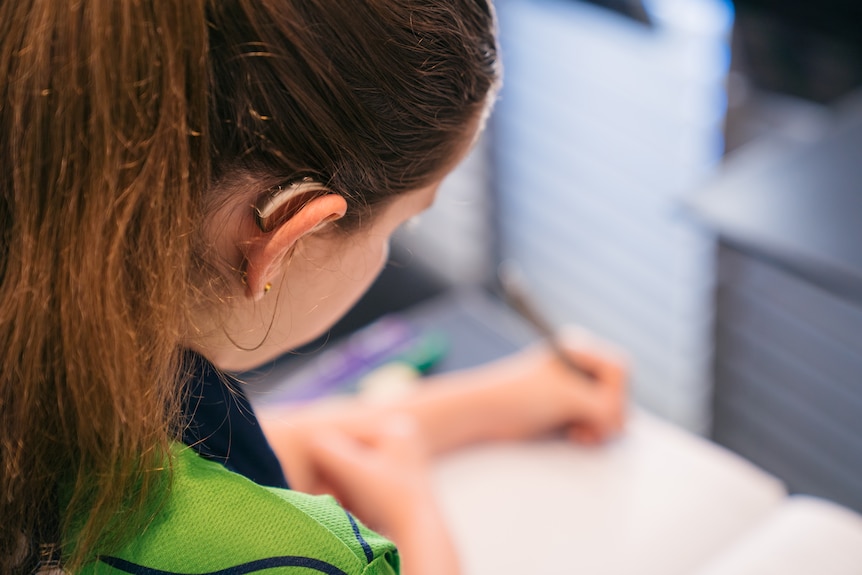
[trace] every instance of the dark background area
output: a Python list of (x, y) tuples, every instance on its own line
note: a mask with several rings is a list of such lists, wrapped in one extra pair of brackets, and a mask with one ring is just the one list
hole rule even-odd
[(862, 83), (862, 4), (856, 0), (808, 0), (804, 1), (762, 0), (735, 0), (736, 16), (734, 55), (742, 71), (761, 89), (782, 92), (818, 102), (829, 103)]
[(804, 131), (811, 120), (818, 121), (818, 107), (832, 105), (862, 86), (862, 3), (852, 0), (735, 0), (736, 15), (732, 43), (732, 61), (728, 87), (729, 103), (726, 122), (726, 151), (731, 152), (770, 131)]

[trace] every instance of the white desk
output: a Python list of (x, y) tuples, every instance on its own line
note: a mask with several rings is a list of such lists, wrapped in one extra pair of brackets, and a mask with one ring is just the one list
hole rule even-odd
[(862, 574), (862, 518), (842, 508), (811, 498), (786, 498), (783, 486), (774, 478), (726, 450), (641, 412), (634, 414), (625, 437), (602, 449), (580, 448), (558, 440), (521, 444), (491, 445), (470, 449), (447, 457), (438, 464), (436, 477), (439, 494), (462, 555), (466, 575), (512, 575), (524, 573), (614, 575), (664, 575), (687, 574), (732, 575)]

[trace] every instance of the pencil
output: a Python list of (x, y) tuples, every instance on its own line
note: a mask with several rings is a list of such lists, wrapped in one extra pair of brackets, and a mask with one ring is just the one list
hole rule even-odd
[(538, 312), (527, 295), (519, 272), (514, 263), (510, 261), (504, 261), (498, 268), (498, 275), (505, 300), (545, 341), (562, 364), (566, 366), (571, 372), (590, 382), (594, 381), (593, 375), (577, 364), (561, 344), (557, 333), (547, 320)]

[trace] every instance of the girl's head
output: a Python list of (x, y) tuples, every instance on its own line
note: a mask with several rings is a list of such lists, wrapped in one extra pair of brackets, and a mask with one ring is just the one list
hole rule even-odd
[[(472, 143), (498, 79), (491, 9), (483, 0), (84, 0), (73, 2), (0, 1), (0, 352), (4, 369), (0, 379), (0, 460), (2, 467), (0, 558), (15, 557), (20, 542), (51, 534), (58, 496), (69, 510), (63, 529), (75, 528), (77, 560), (106, 541), (103, 534), (129, 534), (158, 481), (176, 411), (181, 347), (195, 346), (226, 367), (246, 367), (320, 331), (362, 290), (376, 271), (390, 230), (432, 200), (434, 187)], [(252, 209), (277, 188), (307, 190), (259, 228)], [(232, 339), (234, 349), (255, 348), (261, 341), (281, 343), (263, 351), (226, 352)], [(314, 185), (297, 187), (307, 177)]]
[[(430, 202), (435, 186), (466, 152), (484, 119), (497, 82), (498, 66), (490, 7), (482, 0), (392, 2), (388, 1), (317, 0), (289, 3), (279, 1), (216, 3), (211, 9), (210, 51), (213, 112), (210, 117), (211, 185), (206, 200), (203, 245), (219, 249), (199, 255), (207, 265), (198, 283), (208, 284), (216, 277), (216, 296), (230, 300), (230, 307), (207, 305), (197, 317), (189, 342), (223, 368), (246, 369), (315, 337), (345, 311), (379, 269), (381, 245), (399, 222)], [(254, 224), (252, 205), (266, 199), (274, 188), (284, 197), (300, 196), (288, 204), (286, 217), (277, 218), (264, 233)]]

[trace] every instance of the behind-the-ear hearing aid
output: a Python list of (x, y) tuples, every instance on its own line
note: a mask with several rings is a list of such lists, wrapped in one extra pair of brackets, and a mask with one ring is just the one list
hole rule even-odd
[(271, 189), (258, 200), (253, 207), (255, 214), (255, 219), (260, 230), (266, 233), (271, 231), (290, 214), (295, 212), (310, 199), (328, 190), (325, 185), (307, 177), (286, 185), (278, 185)]

